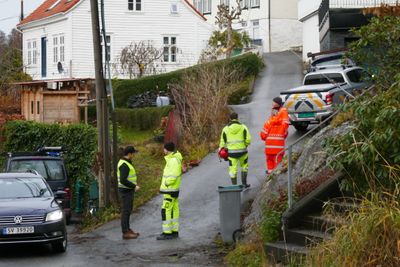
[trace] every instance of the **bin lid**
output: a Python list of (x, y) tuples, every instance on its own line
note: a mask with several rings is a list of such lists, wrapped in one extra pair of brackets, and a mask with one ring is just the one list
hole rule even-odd
[(239, 192), (243, 191), (243, 185), (233, 185), (229, 186), (218, 186), (218, 192)]

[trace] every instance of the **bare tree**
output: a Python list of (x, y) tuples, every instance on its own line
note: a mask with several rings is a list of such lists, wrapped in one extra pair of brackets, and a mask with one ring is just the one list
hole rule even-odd
[(236, 0), (236, 7), (234, 8), (224, 4), (224, 3), (217, 6), (218, 9), (216, 17), (216, 23), (222, 31), (224, 28), (227, 32), (227, 44), (225, 52), (225, 53), (229, 58), (231, 52), (234, 48), (235, 47), (235, 43), (233, 39), (233, 29), (232, 25), (234, 22), (239, 20), (242, 13), (242, 9), (241, 7), (240, 0)]
[(241, 76), (240, 72), (225, 65), (222, 65), (217, 68), (205, 65), (194, 71), (189, 72), (183, 75), (181, 83), (171, 85), (171, 93), (174, 99), (176, 110), (180, 117), (183, 136), (183, 146), (207, 146), (218, 139), (221, 128), (226, 121), (229, 110), (227, 104), (228, 98), (235, 89), (232, 85), (234, 82), (240, 80)]
[(137, 72), (139, 77), (141, 77), (151, 68), (155, 69), (154, 63), (164, 55), (162, 49), (155, 48), (151, 43), (151, 41), (141, 41), (137, 43), (134, 42), (122, 49), (122, 50), (119, 56), (119, 61), (122, 74), (126, 74), (129, 75), (129, 78), (133, 78)]

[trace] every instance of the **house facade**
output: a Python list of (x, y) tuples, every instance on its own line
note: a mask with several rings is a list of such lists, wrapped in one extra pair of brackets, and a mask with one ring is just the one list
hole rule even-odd
[[(129, 78), (127, 73), (121, 67), (119, 59), (122, 49), (134, 42), (143, 41), (162, 51), (162, 56), (154, 65), (152, 70), (158, 73), (167, 72), (197, 64), (200, 54), (205, 47), (213, 29), (205, 17), (201, 14), (186, 0), (105, 0), (106, 41), (107, 53), (103, 53), (103, 60), (108, 57), (112, 66), (111, 71), (113, 77), (124, 78)], [(93, 46), (90, 7), (90, 0), (45, 0), (41, 5), (21, 22), (18, 27), (23, 33), (23, 45), (24, 65), (27, 73), (35, 79), (86, 78), (94, 78)], [(104, 41), (102, 45), (104, 50)]]
[(383, 4), (394, 5), (399, 1), (393, 0), (317, 0), (313, 1), (307, 0), (299, 0), (298, 8), (298, 16), (303, 25), (303, 60), (307, 61), (307, 52), (316, 53), (321, 51), (332, 50), (347, 47), (348, 44), (357, 39), (349, 29), (358, 28), (368, 23), (369, 16), (362, 15), (362, 8), (377, 7)]
[[(297, 17), (297, 0), (241, 0), (240, 5), (242, 9), (242, 14), (239, 21), (234, 24), (234, 29), (240, 31), (246, 31), (255, 45), (262, 45), (264, 52), (279, 51), (287, 50), (293, 47), (301, 46), (302, 38), (302, 26)], [(237, 6), (237, 0), (191, 0), (193, 4), (206, 18), (211, 25), (215, 25), (216, 17), (218, 10), (218, 5), (223, 4), (233, 7)]]

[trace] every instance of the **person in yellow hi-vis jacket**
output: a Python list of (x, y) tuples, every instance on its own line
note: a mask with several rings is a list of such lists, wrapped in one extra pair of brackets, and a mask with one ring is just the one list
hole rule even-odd
[(177, 238), (179, 237), (179, 202), (178, 200), (181, 180), (182, 170), (182, 162), (183, 158), (180, 152), (176, 151), (174, 143), (170, 142), (164, 145), (164, 151), (166, 164), (163, 171), (163, 175), (160, 188), (160, 193), (163, 194), (163, 200), (161, 212), (162, 220), (162, 234), (156, 238), (158, 240), (167, 240)]
[(248, 162), (248, 153), (247, 148), (251, 142), (251, 136), (247, 126), (239, 122), (237, 113), (232, 113), (230, 116), (230, 123), (223, 128), (220, 139), (219, 150), (225, 148), (228, 150), (229, 172), (230, 177), (233, 185), (237, 185), (237, 181), (238, 163), (241, 167), (241, 177), (242, 183), (246, 188), (251, 186), (247, 182), (247, 177), (249, 165)]

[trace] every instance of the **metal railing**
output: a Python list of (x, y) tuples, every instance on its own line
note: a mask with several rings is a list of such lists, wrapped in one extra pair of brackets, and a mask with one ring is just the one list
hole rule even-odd
[(377, 7), (381, 5), (382, 4), (395, 5), (400, 2), (397, 0), (329, 0), (329, 7), (334, 8), (360, 8)]
[[(292, 173), (293, 171), (293, 167), (292, 154), (294, 146), (296, 145), (325, 125), (326, 123), (340, 112), (340, 108), (332, 114), (324, 120), (320, 122), (320, 124), (316, 127), (309, 131), (287, 147), (280, 153), (285, 154), (283, 153), (287, 152), (288, 158), (287, 176), (288, 180), (287, 188), (288, 202), (288, 209), (291, 209), (293, 206), (293, 177)], [(359, 96), (355, 97), (354, 95), (352, 99), (348, 101), (353, 101), (358, 97), (363, 95), (371, 90), (376, 86), (372, 85), (371, 86), (361, 93)]]

